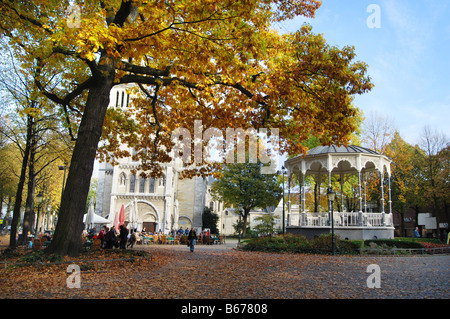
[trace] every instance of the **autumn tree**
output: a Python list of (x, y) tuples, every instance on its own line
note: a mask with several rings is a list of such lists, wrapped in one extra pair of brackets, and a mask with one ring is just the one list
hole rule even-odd
[(391, 190), (392, 206), (393, 212), (400, 215), (400, 233), (405, 236), (404, 218), (404, 214), (411, 208), (416, 211), (416, 221), (419, 207), (423, 206), (423, 197), (421, 193), (420, 180), (420, 163), (423, 157), (423, 152), (417, 146), (413, 146), (404, 141), (401, 137), (399, 132), (395, 132), (394, 136), (391, 142), (385, 146), (385, 155), (392, 159), (391, 170)]
[[(0, 231), (8, 226), (11, 208), (13, 204), (13, 201), (15, 194), (16, 187), (18, 183), (18, 179), (15, 173), (17, 167), (15, 159), (16, 159), (17, 153), (13, 146), (1, 133), (0, 136), (0, 207), (4, 207), (6, 204), (6, 211), (4, 216), (0, 216), (0, 218), (3, 217), (3, 222), (0, 226)], [(2, 126), (2, 121), (0, 121), (0, 131), (3, 130)]]
[[(200, 1), (90, 0), (74, 6), (69, 11), (71, 19), (65, 19), (70, 2), (45, 0), (22, 1), (0, 0), (0, 26), (2, 37), (8, 37), (18, 59), (23, 60), (23, 67), (36, 67), (35, 81), (43, 95), (60, 105), (62, 117), (76, 140), (56, 230), (49, 252), (73, 255), (78, 254), (81, 246), (82, 219), (98, 144), (103, 133), (107, 152), (118, 151), (118, 142), (134, 146), (142, 165), (158, 173), (156, 162), (170, 162), (171, 139), (169, 134), (179, 126), (193, 127), (194, 120), (202, 120), (205, 126), (223, 129), (229, 127), (280, 128), (281, 150), (299, 154), (304, 148), (298, 143), (312, 133), (323, 143), (345, 143), (355, 127), (354, 117), (358, 110), (352, 105), (353, 95), (367, 92), (373, 86), (366, 74), (367, 64), (355, 60), (354, 47), (329, 47), (322, 35), (315, 35), (307, 24), (295, 33), (282, 35), (272, 29), (271, 24), (301, 15), (312, 18), (321, 3), (315, 0), (294, 0), (222, 1), (204, 0)], [(133, 100), (135, 123), (128, 126), (133, 132), (121, 132), (124, 116), (107, 113), (111, 87), (121, 84), (135, 84), (137, 98)], [(204, 168), (199, 173), (206, 174), (212, 171)], [(118, 156), (130, 155), (122, 152)]]
[[(10, 248), (14, 249), (16, 245), (16, 235), (22, 204), (22, 192), (26, 190), (24, 215), (22, 226), (23, 234), (34, 233), (35, 207), (34, 203), (36, 186), (47, 184), (51, 177), (45, 178), (46, 182), (39, 176), (57, 160), (66, 154), (69, 148), (65, 135), (61, 131), (59, 118), (49, 105), (48, 100), (38, 95), (32, 75), (32, 70), (21, 70), (13, 58), (8, 65), (2, 64), (0, 71), (0, 88), (3, 96), (7, 101), (4, 105), (4, 116), (0, 128), (1, 139), (7, 140), (11, 148), (15, 148), (20, 155), (19, 160), (22, 164), (16, 189), (15, 200), (10, 236)], [(7, 160), (11, 162), (15, 160), (11, 158)]]
[(387, 145), (388, 145), (394, 136), (395, 128), (392, 120), (385, 116), (372, 112), (364, 121), (361, 130), (361, 138), (364, 145), (369, 148), (381, 154), (383, 154)]
[(430, 203), (433, 214), (438, 220), (438, 225), (439, 223), (438, 211), (442, 210), (446, 210), (445, 213), (448, 214), (448, 194), (449, 190), (448, 177), (448, 148), (450, 144), (447, 136), (439, 131), (435, 130), (428, 126), (425, 126), (422, 131), (421, 140), (419, 145), (425, 154), (422, 167), (423, 187), (423, 191), (422, 196)]

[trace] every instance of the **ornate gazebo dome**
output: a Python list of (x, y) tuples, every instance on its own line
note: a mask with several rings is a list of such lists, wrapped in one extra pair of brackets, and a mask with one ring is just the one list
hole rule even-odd
[[(391, 175), (390, 166), (391, 160), (385, 156), (367, 148), (353, 145), (347, 146), (341, 146), (332, 145), (328, 146), (319, 146), (309, 150), (307, 154), (298, 156), (287, 160), (285, 163), (289, 178), (294, 174), (297, 175), (301, 190), (300, 192), (301, 200), (297, 216), (295, 213), (289, 212), (290, 218), (289, 225), (294, 227), (296, 223), (300, 227), (329, 227), (330, 219), (326, 215), (327, 213), (320, 212), (320, 203), (318, 212), (306, 212), (305, 197), (305, 178), (309, 175), (313, 176), (320, 189), (324, 181), (328, 180), (327, 187), (331, 188), (332, 175), (339, 175), (339, 179), (341, 186), (341, 212), (337, 212), (336, 220), (341, 222), (335, 226), (340, 227), (350, 227), (367, 228), (380, 227), (389, 229), (389, 238), (392, 229), (392, 215), (391, 198), (390, 175)], [(363, 206), (363, 197), (362, 186), (365, 175), (374, 172), (381, 176), (381, 211), (377, 213), (368, 213), (365, 198)], [(358, 175), (358, 194), (359, 204), (358, 211), (345, 212), (343, 202), (343, 186), (345, 179), (349, 175)], [(387, 181), (389, 200), (388, 204), (389, 212), (385, 214), (384, 191), (384, 177), (386, 173), (388, 176)]]
[(312, 149), (308, 151), (308, 155), (314, 155), (332, 153), (361, 153), (374, 154), (379, 155), (379, 153), (364, 147), (352, 145), (348, 146), (341, 146), (331, 145), (329, 146), (319, 146)]
[(286, 161), (285, 166), (291, 173), (309, 175), (323, 173), (327, 172), (333, 174), (346, 174), (359, 172), (362, 174), (369, 172), (376, 171), (386, 173), (390, 176), (390, 166), (391, 160), (385, 156), (367, 148), (353, 145), (347, 146), (338, 146), (332, 145), (330, 146), (319, 146), (309, 150), (306, 156), (302, 155), (293, 158)]

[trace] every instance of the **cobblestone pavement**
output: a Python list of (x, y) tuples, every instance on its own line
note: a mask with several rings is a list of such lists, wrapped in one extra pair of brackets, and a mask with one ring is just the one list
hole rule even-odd
[[(276, 298), (299, 299), (309, 298), (332, 299), (399, 299), (448, 299), (450, 295), (450, 255), (408, 256), (404, 257), (382, 256), (333, 256), (294, 254), (283, 254), (244, 252), (236, 250), (236, 241), (229, 241), (224, 245), (196, 245), (195, 252), (191, 254), (186, 246), (155, 245), (144, 248), (151, 251), (169, 254), (174, 260), (158, 269), (158, 277), (163, 279), (165, 274), (176, 272), (180, 278), (186, 277), (193, 278), (193, 284), (197, 287), (211, 287), (211, 281), (223, 288), (235, 287), (231, 289), (215, 289), (209, 297), (214, 298)], [(375, 270), (368, 268), (370, 264), (375, 266)], [(379, 288), (373, 286), (379, 281)], [(189, 298), (188, 296), (178, 295), (182, 298)], [(256, 280), (259, 284), (255, 285)]]

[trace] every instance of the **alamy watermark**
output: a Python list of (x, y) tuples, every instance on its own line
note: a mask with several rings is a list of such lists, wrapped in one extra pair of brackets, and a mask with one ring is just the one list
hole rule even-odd
[(81, 271), (79, 266), (75, 264), (71, 264), (67, 267), (66, 272), (70, 274), (66, 280), (66, 283), (67, 287), (71, 289), (76, 288), (81, 288)]
[(366, 283), (368, 288), (381, 288), (381, 270), (379, 265), (375, 264), (371, 264), (367, 267), (366, 272), (371, 274), (367, 277)]
[(74, 4), (67, 7), (66, 12), (67, 17), (66, 20), (67, 26), (70, 28), (81, 28), (81, 9), (79, 5), (75, 4)]
[(265, 128), (256, 129), (226, 128), (225, 133), (221, 130), (213, 127), (203, 130), (202, 120), (194, 120), (194, 136), (192, 137), (190, 132), (187, 128), (181, 127), (174, 130), (171, 136), (174, 144), (173, 153), (174, 160), (181, 160), (184, 164), (189, 164), (193, 163), (198, 165), (215, 162), (220, 162), (228, 164), (235, 163), (244, 163), (248, 160), (249, 163), (257, 163), (258, 161), (264, 164), (261, 169), (261, 174), (272, 174), (276, 173), (278, 159), (279, 143), (279, 128), (271, 128), (270, 132)]
[(381, 28), (381, 9), (379, 5), (375, 4), (370, 4), (367, 8), (366, 12), (371, 13), (367, 19), (366, 22), (367, 27), (371, 29), (376, 28)]

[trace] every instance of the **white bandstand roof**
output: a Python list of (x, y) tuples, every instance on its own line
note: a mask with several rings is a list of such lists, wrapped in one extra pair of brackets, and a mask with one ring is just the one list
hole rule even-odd
[(369, 149), (359, 146), (349, 145), (351, 146), (340, 146), (332, 145), (330, 146), (319, 146), (308, 151), (307, 155), (302, 155), (289, 159), (285, 162), (285, 166), (289, 174), (308, 175), (315, 175), (321, 173), (341, 174), (359, 173), (363, 174), (367, 172), (376, 171), (386, 173), (390, 176), (390, 166), (391, 160), (385, 156)]

